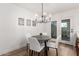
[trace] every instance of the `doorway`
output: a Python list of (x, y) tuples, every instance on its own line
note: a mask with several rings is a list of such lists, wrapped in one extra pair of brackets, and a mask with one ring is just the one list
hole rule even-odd
[(55, 38), (56, 40), (57, 36), (57, 21), (52, 21), (51, 24), (51, 38)]
[(66, 20), (62, 20), (61, 23), (61, 39), (66, 41), (70, 41), (70, 19), (64, 19)]

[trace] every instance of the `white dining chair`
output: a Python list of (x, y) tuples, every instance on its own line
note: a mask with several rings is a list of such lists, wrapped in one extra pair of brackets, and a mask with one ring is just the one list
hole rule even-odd
[[(47, 47), (56, 49), (56, 54), (58, 57), (58, 50), (59, 40), (61, 37), (61, 36), (60, 34), (57, 38), (56, 40), (55, 38), (55, 42), (53, 41), (48, 41), (47, 43)], [(53, 40), (53, 39), (52, 38), (52, 40)]]
[(32, 36), (31, 33), (28, 33), (25, 35), (26, 39), (26, 50), (28, 51), (26, 51), (28, 54), (29, 56), (29, 46), (30, 42), (29, 44), (29, 38)]
[(26, 36), (26, 40), (28, 44), (29, 42), (29, 38), (32, 36), (31, 33), (28, 33), (24, 36)]
[(40, 52), (44, 49), (44, 46), (41, 46), (39, 42), (35, 37), (31, 37), (30, 39), (29, 37), (30, 46), (30, 50), (32, 50), (32, 54), (33, 56), (33, 52), (37, 52), (39, 56)]

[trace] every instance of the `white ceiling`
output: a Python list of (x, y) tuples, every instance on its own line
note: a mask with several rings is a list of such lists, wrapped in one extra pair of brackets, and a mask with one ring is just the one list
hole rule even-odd
[[(66, 11), (73, 9), (79, 8), (79, 3), (44, 3), (44, 12), (51, 13), (52, 14), (61, 12)], [(41, 12), (41, 7), (42, 9), (41, 4), (42, 3), (16, 3), (15, 5), (19, 6), (23, 8), (27, 9), (32, 12), (40, 14)]]

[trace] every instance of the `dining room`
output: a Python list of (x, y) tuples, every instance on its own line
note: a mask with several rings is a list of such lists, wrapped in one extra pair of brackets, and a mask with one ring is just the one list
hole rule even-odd
[(60, 3), (0, 3), (0, 55), (3, 56), (77, 56), (76, 47), (75, 49), (76, 42), (76, 38), (78, 38), (79, 37), (78, 33), (79, 33), (78, 27), (79, 29), (79, 22), (78, 24), (79, 20), (78, 21), (79, 17), (79, 3), (62, 3), (64, 4)]

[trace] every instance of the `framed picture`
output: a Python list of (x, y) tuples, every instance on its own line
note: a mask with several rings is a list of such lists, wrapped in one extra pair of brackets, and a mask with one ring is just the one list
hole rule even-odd
[(32, 22), (32, 26), (36, 26), (36, 21), (33, 20)]
[(24, 18), (18, 18), (18, 25), (22, 25), (23, 27), (24, 23)]
[(31, 26), (31, 20), (29, 19), (26, 20), (26, 25), (29, 26)]

